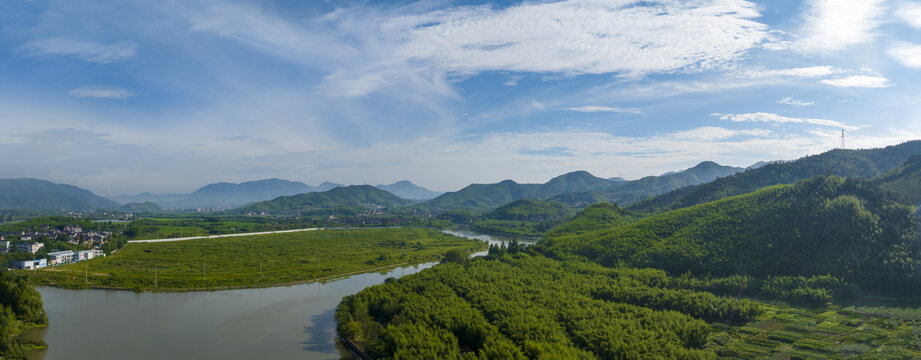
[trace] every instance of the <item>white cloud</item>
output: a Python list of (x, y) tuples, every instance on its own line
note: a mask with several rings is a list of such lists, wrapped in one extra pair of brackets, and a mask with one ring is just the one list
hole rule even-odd
[(722, 120), (727, 120), (735, 122), (758, 122), (781, 123), (803, 123), (815, 125), (826, 126), (841, 128), (852, 130), (860, 129), (862, 127), (854, 126), (850, 126), (837, 121), (813, 118), (801, 118), (781, 116), (777, 114), (761, 112), (756, 113), (726, 114), (715, 113), (710, 115), (717, 117)]
[(759, 69), (744, 71), (741, 75), (745, 77), (756, 78), (761, 78), (782, 76), (787, 77), (812, 78), (821, 77), (843, 73), (848, 71), (843, 69), (831, 66), (814, 66), (812, 67), (789, 68), (783, 69)]
[(820, 83), (837, 87), (846, 87), (869, 88), (883, 88), (892, 86), (888, 79), (884, 77), (857, 75), (848, 77), (822, 80)]
[(628, 113), (639, 114), (643, 113), (639, 109), (633, 108), (627, 108), (608, 106), (601, 106), (585, 105), (587, 106), (572, 107), (564, 109), (566, 110), (587, 113), (605, 112), (616, 113)]
[(49, 38), (29, 42), (18, 47), (17, 51), (20, 55), (28, 57), (73, 56), (88, 62), (100, 63), (104, 64), (119, 61), (136, 56), (136, 45), (125, 43), (103, 44), (92, 41), (80, 40), (65, 38)]
[(874, 31), (880, 24), (880, 17), (885, 13), (885, 0), (810, 0), (808, 9), (804, 16), (805, 23), (801, 30), (801, 38), (792, 45), (794, 49), (805, 52), (821, 52), (841, 50), (849, 46), (866, 42), (877, 37)]
[(742, 135), (756, 136), (757, 137), (769, 136), (771, 132), (767, 130), (758, 129), (742, 130), (733, 130), (720, 127), (705, 126), (689, 130), (679, 131), (670, 133), (665, 137), (670, 137), (679, 140), (712, 141), (722, 140)]
[(321, 89), (326, 94), (351, 97), (367, 95), (397, 83), (404, 83), (428, 93), (452, 96), (448, 79), (467, 76), (486, 71), (528, 72), (569, 75), (614, 73), (628, 76), (714, 68), (736, 60), (769, 37), (769, 27), (754, 20), (760, 16), (755, 3), (743, 0), (703, 0), (691, 2), (663, 1), (658, 2), (578, 0), (553, 2), (528, 2), (502, 9), (490, 5), (453, 7), (433, 9), (433, 5), (412, 4), (397, 8), (369, 7), (339, 8), (318, 20), (296, 23), (251, 7), (231, 6), (213, 7), (192, 17), (193, 29), (210, 33), (245, 44), (266, 53), (325, 70), (329, 73)]
[(815, 104), (814, 102), (794, 99), (790, 97), (785, 97), (785, 98), (778, 100), (777, 103), (795, 106), (810, 106)]
[(88, 97), (95, 98), (124, 99), (135, 95), (133, 91), (121, 88), (109, 86), (84, 86), (72, 90), (68, 93), (72, 96), (80, 98), (84, 98)]
[(921, 28), (921, 4), (913, 2), (904, 2), (895, 10), (894, 14), (903, 21), (910, 26), (917, 28)]
[(903, 65), (908, 67), (921, 68), (921, 45), (904, 42), (898, 42), (886, 51), (886, 54)]

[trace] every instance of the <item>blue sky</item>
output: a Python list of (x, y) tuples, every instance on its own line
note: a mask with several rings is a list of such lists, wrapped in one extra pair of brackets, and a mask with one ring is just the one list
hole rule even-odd
[(921, 1), (849, 0), (779, 1), (704, 0), (686, 1), (531, 1), (519, 2), (433, 1), (367, 2), (186, 0), (182, 1), (0, 1), (0, 178), (33, 177), (85, 187), (99, 194), (186, 192), (213, 181), (236, 182), (275, 177), (315, 184), (325, 181), (378, 184), (407, 179), (434, 190), (455, 190), (468, 184), (500, 181), (541, 182), (568, 171), (587, 170), (598, 176), (636, 178), (686, 168), (705, 160), (743, 167), (761, 160), (792, 159), (838, 147), (841, 128), (847, 131), (848, 147), (878, 147), (921, 137)]

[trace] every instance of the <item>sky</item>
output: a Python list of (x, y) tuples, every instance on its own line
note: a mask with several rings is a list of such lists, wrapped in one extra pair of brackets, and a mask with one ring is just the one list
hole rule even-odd
[(667, 1), (590, 0), (502, 2), (455, 1), (131, 0), (0, 0), (0, 178), (37, 178), (80, 186), (98, 194), (187, 193), (214, 181), (240, 182), (275, 177), (315, 185), (325, 181), (349, 184), (386, 184), (405, 179), (433, 190), (453, 191), (472, 183), (493, 183), (506, 179), (537, 184), (569, 171), (586, 170), (597, 176), (633, 179), (687, 168), (706, 160), (743, 167), (764, 160), (788, 160), (840, 147), (843, 128), (848, 148), (882, 147), (921, 137), (921, 1), (849, 0), (773, 1), (711, 0)]

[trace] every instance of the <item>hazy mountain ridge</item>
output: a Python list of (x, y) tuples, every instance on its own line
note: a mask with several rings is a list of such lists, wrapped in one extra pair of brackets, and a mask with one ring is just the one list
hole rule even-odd
[(407, 180), (402, 180), (389, 185), (378, 184), (375, 187), (389, 192), (404, 199), (421, 200), (427, 200), (435, 198), (444, 193), (430, 190), (420, 186), (418, 186)]
[(492, 184), (472, 184), (456, 192), (449, 192), (427, 202), (427, 206), (444, 209), (458, 208), (465, 207), (475, 209), (488, 209), (495, 208), (516, 200), (528, 198), (537, 199), (547, 199), (560, 194), (583, 192), (603, 189), (619, 183), (617, 180), (599, 178), (585, 171), (575, 171), (552, 178), (547, 183), (539, 184), (519, 184), (512, 180), (506, 180)]
[(344, 187), (337, 187), (324, 192), (315, 192), (305, 193), (289, 196), (282, 196), (272, 200), (263, 201), (241, 207), (233, 210), (234, 213), (269, 213), (274, 214), (315, 213), (337, 213), (348, 214), (371, 209), (410, 205), (414, 201), (401, 198), (388, 192), (369, 185), (352, 185)]
[(0, 179), (0, 209), (58, 210), (116, 209), (120, 207), (118, 203), (94, 194), (90, 191), (71, 185), (53, 183), (45, 180), (26, 178), (19, 179)]
[(911, 155), (921, 154), (921, 139), (883, 148), (854, 150), (836, 149), (820, 154), (807, 156), (793, 161), (775, 162), (751, 169), (707, 183), (682, 188), (638, 202), (631, 206), (631, 210), (643, 212), (661, 212), (700, 204), (732, 196), (748, 193), (764, 187), (780, 184), (789, 184), (819, 175), (835, 175), (844, 177), (871, 178), (902, 165)]
[(744, 170), (740, 168), (720, 165), (711, 161), (704, 161), (693, 167), (682, 171), (668, 173), (658, 176), (649, 176), (636, 180), (616, 184), (603, 190), (559, 195), (552, 198), (553, 200), (565, 203), (575, 207), (579, 207), (601, 202), (615, 203), (622, 205), (628, 205), (652, 196), (668, 192), (682, 187), (709, 182), (721, 177), (726, 177)]

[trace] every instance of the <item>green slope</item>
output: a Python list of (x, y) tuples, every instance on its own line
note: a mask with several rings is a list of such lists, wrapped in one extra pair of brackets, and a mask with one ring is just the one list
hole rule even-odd
[(234, 213), (259, 213), (263, 212), (275, 214), (288, 214), (297, 212), (308, 213), (319, 213), (340, 211), (344, 213), (359, 211), (376, 208), (384, 208), (409, 205), (414, 201), (400, 198), (392, 194), (369, 185), (355, 185), (344, 187), (339, 187), (323, 192), (317, 192), (279, 197), (275, 199), (256, 203), (235, 209)]
[(522, 199), (511, 202), (496, 209), (486, 214), (486, 218), (490, 219), (501, 220), (527, 221), (536, 222), (558, 219), (567, 215), (569, 211), (568, 207), (560, 203), (527, 199)]
[(838, 149), (788, 162), (776, 162), (700, 185), (681, 188), (634, 204), (630, 209), (643, 212), (662, 212), (708, 202), (736, 195), (748, 193), (764, 187), (779, 184), (791, 184), (797, 181), (820, 175), (835, 175), (845, 177), (872, 178), (902, 165), (910, 156), (921, 153), (921, 141), (912, 141), (883, 148), (859, 150), (846, 150)]
[(0, 179), (0, 209), (54, 210), (116, 209), (121, 206), (113, 201), (98, 196), (87, 190), (70, 185), (52, 183), (44, 180), (34, 179)]
[(570, 221), (547, 232), (546, 236), (572, 235), (576, 235), (597, 230), (606, 229), (628, 224), (636, 221), (639, 217), (628, 210), (621, 208), (616, 205), (605, 203), (600, 203), (588, 207), (582, 210)]
[(901, 167), (890, 171), (873, 180), (874, 183), (879, 185), (886, 190), (894, 194), (904, 203), (917, 206), (921, 205), (921, 155), (914, 155)]
[(830, 176), (819, 176), (791, 185), (779, 185), (748, 194), (677, 210), (650, 217), (633, 224), (579, 234), (577, 230), (555, 232), (554, 236), (545, 238), (540, 247), (549, 254), (563, 257), (574, 254), (608, 266), (623, 265), (638, 267), (654, 267), (676, 274), (691, 272), (695, 274), (790, 275), (814, 275), (829, 274), (840, 277), (866, 288), (893, 291), (904, 290), (906, 285), (916, 285), (918, 255), (913, 243), (915, 232), (911, 218), (912, 208), (898, 204), (867, 182)]

